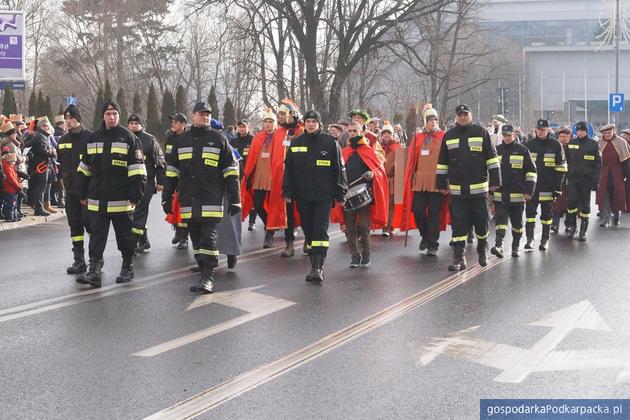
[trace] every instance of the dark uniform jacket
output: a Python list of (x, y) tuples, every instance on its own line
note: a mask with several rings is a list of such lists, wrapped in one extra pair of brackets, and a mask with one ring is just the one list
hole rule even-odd
[(155, 185), (156, 181), (158, 185), (164, 185), (165, 181), (166, 162), (162, 150), (154, 136), (143, 131), (134, 133), (141, 142), (144, 156), (147, 173), (147, 184)]
[(509, 144), (503, 143), (497, 146), (497, 153), (500, 161), (502, 186), (492, 194), (494, 201), (501, 201), (507, 203), (522, 203), (525, 201), (524, 194), (533, 195), (535, 189), (537, 174), (535, 165), (532, 160), (529, 150), (523, 145), (514, 141)]
[(177, 190), (179, 194), (182, 220), (200, 220), (217, 223), (223, 218), (223, 198), (226, 191), (229, 204), (240, 206), (240, 192), (238, 163), (234, 159), (232, 150), (226, 138), (219, 131), (206, 127), (194, 127), (179, 135), (171, 150), (170, 162), (166, 171), (166, 182), (162, 200), (171, 202), (173, 193)]
[(602, 164), (598, 143), (587, 137), (582, 138), (575, 138), (569, 141), (567, 145), (568, 182), (578, 179), (591, 184), (593, 190), (597, 190)]
[(253, 139), (252, 135), (248, 133), (246, 136), (241, 136), (239, 135), (235, 136), (233, 141), (231, 142), (232, 146), (236, 149), (242, 158), (243, 167), (245, 166), (250, 147)]
[(102, 128), (94, 132), (91, 140), (87, 143), (86, 150), (78, 166), (78, 175), (75, 179), (75, 191), (80, 199), (88, 198), (88, 210), (91, 211), (111, 214), (129, 212), (134, 210), (134, 205), (142, 199), (146, 186), (146, 171), (141, 143), (135, 135), (125, 128), (119, 125), (111, 129)]
[(74, 193), (74, 181), (78, 174), (77, 169), (83, 156), (86, 152), (87, 143), (91, 140), (93, 133), (81, 126), (78, 132), (74, 133), (71, 130), (60, 138), (57, 147), (57, 154), (61, 178), (63, 182), (64, 188), (70, 194)]
[(283, 189), (283, 197), (300, 200), (315, 201), (333, 200), (342, 201), (347, 189), (346, 175), (340, 147), (333, 137), (319, 130), (313, 133), (305, 133), (292, 139), (286, 155)]
[(564, 175), (567, 173), (567, 166), (563, 149), (559, 141), (550, 135), (546, 139), (533, 138), (524, 144), (529, 149), (532, 159), (535, 163), (537, 170), (537, 182), (535, 192), (539, 194), (539, 201), (552, 201), (554, 193), (557, 195), (561, 192)]
[(440, 190), (448, 189), (453, 197), (459, 198), (480, 197), (486, 196), (489, 191), (490, 187), (501, 187), (501, 174), (496, 150), (491, 141), (489, 134), (485, 128), (475, 124), (464, 126), (456, 125), (445, 133), (438, 160), (437, 168), (436, 187)]
[(29, 169), (33, 170), (40, 164), (52, 164), (52, 159), (55, 155), (55, 152), (48, 137), (37, 130), (30, 138), (30, 145), (31, 149), (28, 155), (29, 165)]

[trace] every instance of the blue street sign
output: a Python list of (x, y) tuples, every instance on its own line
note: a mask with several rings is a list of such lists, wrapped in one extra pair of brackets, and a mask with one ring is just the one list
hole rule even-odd
[(7, 86), (10, 86), (12, 90), (16, 91), (17, 90), (25, 90), (25, 82), (21, 81), (0, 81), (0, 90), (4, 90)]
[(623, 112), (624, 110), (624, 94), (622, 93), (613, 93), (609, 94), (609, 106), (610, 112)]
[(78, 102), (77, 103), (77, 98), (74, 96), (71, 96), (67, 97), (67, 102), (66, 100), (67, 106), (72, 105), (73, 105), (77, 106)]

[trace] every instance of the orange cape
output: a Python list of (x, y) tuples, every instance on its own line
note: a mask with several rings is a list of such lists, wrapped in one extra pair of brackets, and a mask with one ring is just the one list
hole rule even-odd
[[(412, 209), (413, 200), (412, 181), (414, 172), (417, 170), (418, 158), (424, 137), (424, 133), (417, 133), (408, 150), (408, 159), (405, 173), (403, 203), (395, 205), (393, 223), (393, 227), (405, 231), (417, 228)], [(447, 226), (450, 222), (449, 201), (449, 196), (445, 196), (442, 201), (440, 212), (440, 230), (445, 231)], [(436, 136), (440, 141), (440, 145), (444, 135), (444, 131), (438, 131)]]

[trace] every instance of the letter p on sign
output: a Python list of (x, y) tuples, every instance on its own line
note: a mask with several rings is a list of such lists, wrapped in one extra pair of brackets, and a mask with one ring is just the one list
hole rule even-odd
[(609, 106), (610, 112), (623, 112), (624, 110), (624, 94), (622, 93), (613, 93), (609, 94)]

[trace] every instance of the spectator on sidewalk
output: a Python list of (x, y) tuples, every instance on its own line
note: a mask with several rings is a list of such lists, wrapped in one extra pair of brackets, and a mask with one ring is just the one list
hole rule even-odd
[(6, 222), (16, 222), (21, 220), (17, 212), (17, 197), (21, 190), (20, 181), (17, 174), (16, 165), (17, 158), (15, 152), (12, 152), (10, 146), (6, 146), (1, 149), (2, 155), (2, 168), (6, 178), (2, 184), (2, 216)]

